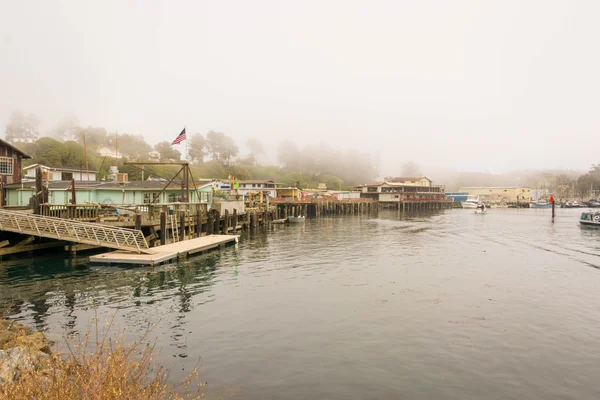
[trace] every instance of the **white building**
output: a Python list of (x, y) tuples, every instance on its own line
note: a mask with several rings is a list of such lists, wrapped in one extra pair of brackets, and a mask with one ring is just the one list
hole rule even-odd
[(159, 151), (153, 150), (148, 153), (148, 156), (149, 160), (154, 161), (160, 161), (161, 157), (161, 155)]
[(103, 157), (107, 157), (120, 159), (122, 158), (122, 154), (121, 153), (116, 151), (116, 149), (107, 147), (101, 147), (97, 150), (97, 154), (98, 154)]
[(432, 184), (432, 180), (425, 176), (420, 177), (395, 177), (391, 179), (386, 180), (388, 183), (399, 184), (407, 186), (417, 186), (430, 187)]
[(267, 195), (273, 198), (277, 198), (277, 189), (285, 185), (281, 184), (275, 183), (271, 180), (242, 180), (237, 182), (239, 185), (238, 193), (245, 196), (251, 193), (257, 194), (261, 192), (265, 195)]
[(40, 166), (43, 174), (43, 181), (51, 182), (64, 181), (70, 181), (74, 179), (77, 181), (96, 181), (96, 171), (87, 171), (83, 169), (56, 167), (47, 166), (39, 164), (34, 164), (23, 168), (24, 173), (22, 179), (24, 182), (31, 181), (35, 181), (37, 167)]

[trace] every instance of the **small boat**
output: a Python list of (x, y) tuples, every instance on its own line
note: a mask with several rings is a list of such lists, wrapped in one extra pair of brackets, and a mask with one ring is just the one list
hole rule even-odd
[(582, 226), (596, 226), (600, 227), (600, 212), (596, 211), (590, 211), (592, 210), (585, 212), (582, 213), (580, 217), (580, 221), (579, 221)]
[(532, 201), (530, 204), (530, 208), (548, 208), (552, 205), (546, 200), (538, 200), (536, 201)]
[(485, 214), (487, 212), (487, 208), (486, 210), (477, 209), (473, 212), (476, 214)]
[(469, 195), (465, 201), (461, 203), (463, 208), (468, 209), (475, 209), (480, 203), (480, 201), (479, 196), (471, 195)]
[(305, 217), (303, 216), (293, 217), (295, 216), (288, 216), (288, 222), (291, 223), (304, 223), (305, 221)]
[(595, 199), (591, 199), (587, 202), (587, 206), (591, 208), (599, 208), (600, 206), (600, 201), (599, 201)]
[(578, 201), (574, 200), (575, 201), (568, 201), (562, 205), (561, 204), (561, 208), (580, 208), (581, 206), (581, 205)]

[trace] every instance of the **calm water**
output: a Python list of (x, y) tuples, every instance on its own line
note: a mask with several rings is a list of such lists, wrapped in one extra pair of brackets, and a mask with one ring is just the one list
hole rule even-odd
[(600, 230), (583, 230), (577, 225), (579, 210), (559, 210), (555, 223), (550, 222), (550, 210), (493, 209), (481, 217), (466, 209), (400, 217), (394, 212), (383, 212), (377, 217), (339, 217), (307, 222), (306, 226), (291, 226), (244, 234), (237, 249), (232, 247), (158, 269), (89, 268), (84, 260), (64, 261), (56, 256), (6, 261), (0, 267), (0, 301), (16, 300), (12, 317), (30, 323), (60, 341), (64, 334), (86, 330), (95, 310), (105, 319), (116, 313), (117, 327), (129, 330), (129, 338), (141, 334), (149, 323), (159, 323), (152, 333), (161, 349), (159, 361), (171, 369), (173, 379), (186, 374), (201, 356), (201, 378), (208, 382), (206, 398), (260, 399), (600, 399)]

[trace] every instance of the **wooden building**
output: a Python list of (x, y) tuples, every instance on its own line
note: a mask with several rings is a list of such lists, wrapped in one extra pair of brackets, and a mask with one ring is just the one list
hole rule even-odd
[(6, 193), (5, 186), (9, 184), (16, 184), (21, 182), (22, 178), (22, 160), (31, 158), (30, 156), (4, 140), (0, 139), (0, 187), (2, 188), (0, 196), (0, 207), (3, 207), (6, 203)]

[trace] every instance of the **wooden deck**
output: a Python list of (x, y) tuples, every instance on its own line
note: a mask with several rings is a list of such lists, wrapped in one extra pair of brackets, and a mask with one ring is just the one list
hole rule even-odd
[(200, 252), (215, 248), (233, 242), (237, 243), (239, 235), (210, 235), (155, 247), (149, 249), (150, 254), (139, 254), (120, 250), (101, 254), (90, 257), (90, 263), (115, 264), (147, 265), (151, 266), (166, 262)]

